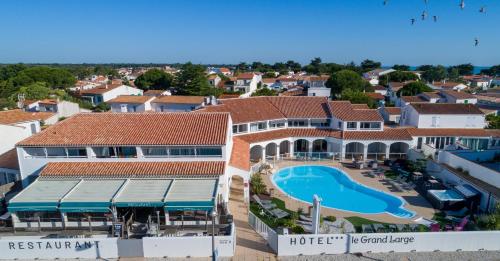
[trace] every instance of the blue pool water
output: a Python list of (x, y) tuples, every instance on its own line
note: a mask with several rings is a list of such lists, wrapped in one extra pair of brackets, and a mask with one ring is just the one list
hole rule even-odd
[(324, 166), (296, 166), (283, 169), (274, 174), (272, 179), (276, 186), (280, 188), (285, 193), (297, 199), (311, 203), (314, 193), (322, 198), (322, 206), (342, 210), (366, 214), (371, 214), (388, 213), (395, 216), (403, 218), (412, 218), (415, 214), (403, 207), (404, 203), (400, 198), (368, 187), (354, 181), (344, 172), (336, 168)]
[(454, 190), (429, 190), (429, 192), (433, 194), (439, 199), (443, 201), (448, 200), (462, 200), (465, 198)]

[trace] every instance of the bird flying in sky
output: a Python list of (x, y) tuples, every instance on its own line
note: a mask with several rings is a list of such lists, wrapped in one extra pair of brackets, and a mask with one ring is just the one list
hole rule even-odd
[(433, 17), (434, 22), (437, 22), (438, 17), (435, 15)]
[(475, 45), (473, 46), (478, 46), (479, 45), (479, 41), (477, 37), (475, 39)]
[(461, 0), (460, 4), (459, 5), (462, 10), (465, 8), (465, 0)]
[(482, 6), (479, 11), (481, 13), (486, 13), (486, 6)]
[(414, 25), (416, 19), (412, 18), (411, 21), (411, 25)]
[(422, 13), (421, 18), (422, 16), (422, 20), (426, 20), (425, 19), (427, 16), (427, 12), (424, 10)]

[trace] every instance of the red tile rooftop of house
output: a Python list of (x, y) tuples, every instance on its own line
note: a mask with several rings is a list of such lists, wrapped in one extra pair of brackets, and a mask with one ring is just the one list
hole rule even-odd
[(227, 132), (229, 120), (229, 114), (225, 113), (99, 113), (83, 113), (74, 116), (56, 124), (18, 143), (18, 146), (68, 146), (141, 145), (226, 145)]
[(0, 111), (0, 124), (13, 124), (21, 122), (33, 121), (38, 120), (46, 120), (55, 115), (55, 113), (49, 112), (26, 112), (19, 109), (14, 110)]

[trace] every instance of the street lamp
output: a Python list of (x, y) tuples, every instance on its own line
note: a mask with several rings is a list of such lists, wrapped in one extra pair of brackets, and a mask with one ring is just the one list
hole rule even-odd
[(215, 261), (216, 261), (215, 244), (215, 219), (217, 215), (217, 213), (214, 209), (211, 214), (212, 218), (212, 260)]

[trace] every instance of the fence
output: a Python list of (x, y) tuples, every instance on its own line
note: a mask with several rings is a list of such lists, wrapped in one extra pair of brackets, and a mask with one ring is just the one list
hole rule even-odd
[(251, 212), (249, 212), (248, 219), (249, 225), (260, 235), (267, 241), (269, 246), (276, 252), (278, 252), (278, 234), (271, 228)]
[(369, 252), (379, 252), (383, 253), (392, 252), (421, 252), (444, 251), (481, 251), (483, 250), (500, 251), (500, 231), (478, 231), (456, 232), (426, 232), (404, 233), (337, 234), (316, 234), (279, 235), (252, 213), (249, 213), (249, 220), (250, 226), (266, 239), (271, 247), (279, 256), (312, 255), (335, 254)]

